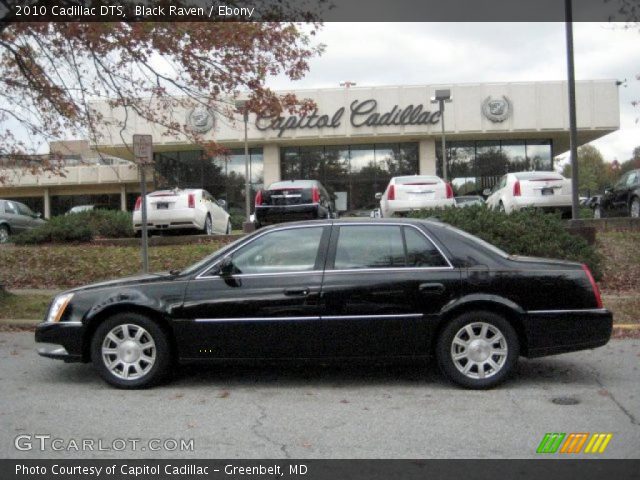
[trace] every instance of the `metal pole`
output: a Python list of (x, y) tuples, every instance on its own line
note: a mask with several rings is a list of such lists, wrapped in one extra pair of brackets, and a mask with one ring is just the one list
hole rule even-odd
[(445, 136), (445, 121), (444, 116), (445, 108), (445, 104), (444, 100), (440, 100), (439, 104), (441, 115), (441, 126), (442, 130), (441, 143), (442, 150), (443, 168), (443, 179), (446, 183), (448, 178), (447, 165), (446, 147)]
[(572, 219), (579, 219), (579, 194), (578, 190), (579, 186), (578, 177), (579, 173), (578, 168), (577, 141), (576, 111), (575, 90), (575, 79), (573, 45), (572, 14), (572, 9), (571, 0), (565, 0), (565, 19), (567, 52), (568, 85), (569, 107), (570, 133), (570, 146), (572, 177), (571, 181), (572, 187)]
[(141, 217), (142, 221), (141, 236), (142, 250), (141, 252), (143, 269), (143, 273), (148, 273), (148, 235), (147, 222), (146, 187), (146, 183), (145, 164), (139, 165), (141, 182)]
[(245, 106), (244, 117), (244, 139), (245, 161), (245, 198), (246, 218), (246, 222), (249, 223), (250, 221), (250, 192), (250, 180), (249, 175), (250, 171), (249, 166), (248, 138), (248, 112)]

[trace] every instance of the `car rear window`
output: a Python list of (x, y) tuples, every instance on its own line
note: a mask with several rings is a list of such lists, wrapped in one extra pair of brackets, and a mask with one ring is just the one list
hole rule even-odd
[(408, 176), (404, 177), (398, 177), (394, 180), (396, 184), (407, 185), (434, 184), (436, 184), (441, 181), (439, 177), (435, 176)]
[(565, 178), (560, 175), (554, 172), (523, 172), (515, 174), (515, 177), (519, 180), (562, 180)]

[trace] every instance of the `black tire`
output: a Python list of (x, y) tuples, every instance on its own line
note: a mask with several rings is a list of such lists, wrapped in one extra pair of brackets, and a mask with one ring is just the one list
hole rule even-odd
[(6, 225), (0, 225), (0, 244), (4, 243), (8, 243), (10, 240), (10, 230), (8, 226)]
[(599, 219), (603, 218), (603, 214), (602, 209), (599, 204), (594, 209), (594, 219)]
[[(146, 316), (135, 313), (120, 313), (108, 318), (99, 325), (94, 334), (91, 341), (91, 358), (94, 366), (105, 381), (115, 387), (125, 389), (137, 389), (146, 388), (159, 383), (167, 377), (172, 363), (171, 348), (166, 334), (157, 324)], [(120, 369), (111, 370), (104, 362), (102, 348), (107, 341), (107, 336), (119, 327), (128, 325), (127, 330), (132, 331), (134, 326), (145, 330), (140, 340), (144, 341), (150, 338), (155, 345), (142, 350), (151, 355), (151, 348), (155, 348), (155, 356), (150, 368), (140, 375), (133, 378), (123, 378), (125, 365), (121, 360), (119, 354), (114, 353), (110, 358), (122, 365)], [(132, 366), (126, 365), (127, 374), (131, 374)], [(131, 354), (123, 348), (121, 352), (125, 354)], [(144, 360), (140, 360), (138, 365), (145, 365)]]
[(203, 232), (206, 235), (213, 235), (213, 225), (211, 215), (207, 214), (204, 225)]
[(498, 211), (504, 213), (506, 213), (506, 210), (502, 201), (500, 201), (498, 207)]
[[(464, 313), (450, 321), (441, 332), (437, 340), (436, 355), (439, 367), (446, 377), (455, 383), (469, 389), (486, 389), (494, 387), (502, 382), (511, 374), (518, 359), (520, 350), (517, 334), (509, 322), (502, 316), (489, 311), (473, 311)], [(471, 347), (464, 347), (460, 344), (453, 342), (464, 341), (466, 335), (468, 342), (477, 342)], [(483, 325), (487, 325), (486, 338), (482, 337)], [(473, 339), (467, 332), (468, 327), (474, 334)], [(463, 357), (454, 361), (454, 353)], [(466, 364), (464, 356), (466, 352), (470, 357)], [(465, 374), (462, 370), (468, 367), (469, 371)], [(480, 367), (485, 377), (481, 378)], [(500, 368), (494, 368), (489, 362)], [(494, 333), (497, 332), (501, 333), (501, 337)], [(503, 353), (490, 354), (494, 351)], [(487, 373), (486, 366), (490, 365)], [(494, 343), (490, 342), (495, 339)]]
[(230, 220), (228, 220), (225, 232), (227, 234), (225, 235), (230, 235), (232, 232), (232, 226)]

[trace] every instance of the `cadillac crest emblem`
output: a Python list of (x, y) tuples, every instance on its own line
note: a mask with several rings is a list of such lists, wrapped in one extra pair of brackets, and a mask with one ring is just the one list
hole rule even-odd
[(188, 110), (186, 117), (186, 124), (189, 129), (190, 130), (197, 133), (205, 133), (211, 130), (215, 124), (214, 110), (208, 109), (201, 105), (200, 105)]
[(511, 113), (511, 103), (507, 97), (503, 95), (502, 98), (493, 99), (489, 95), (482, 104), (482, 112), (486, 118), (493, 122), (497, 123), (502, 122), (508, 118)]

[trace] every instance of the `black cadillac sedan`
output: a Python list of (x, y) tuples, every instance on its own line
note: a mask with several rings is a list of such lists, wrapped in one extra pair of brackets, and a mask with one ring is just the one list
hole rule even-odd
[(36, 328), (36, 341), (50, 344), (38, 350), (41, 355), (71, 361), (92, 362), (105, 380), (118, 388), (143, 388), (162, 380), (176, 361), (303, 358), (307, 359), (420, 357), (435, 356), (442, 371), (451, 381), (468, 388), (489, 388), (503, 381), (511, 373), (519, 356), (534, 357), (592, 348), (606, 344), (612, 331), (612, 314), (602, 307), (599, 291), (587, 266), (572, 262), (512, 256), (469, 234), (439, 222), (404, 219), (314, 220), (269, 227), (232, 243), (184, 271), (140, 276), (86, 286), (62, 293), (53, 299), (45, 321)]

